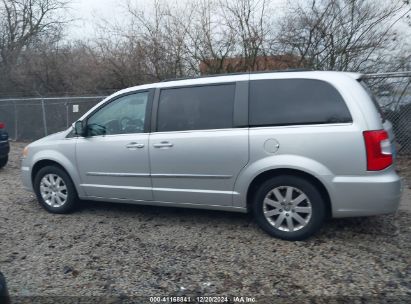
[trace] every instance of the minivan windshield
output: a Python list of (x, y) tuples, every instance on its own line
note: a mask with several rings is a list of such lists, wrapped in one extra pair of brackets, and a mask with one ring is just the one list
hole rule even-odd
[(364, 80), (365, 79), (359, 79), (359, 82), (366, 91), (370, 97), (378, 111), (380, 115), (382, 122), (385, 122), (386, 120), (384, 113), (377, 99), (367, 84)]

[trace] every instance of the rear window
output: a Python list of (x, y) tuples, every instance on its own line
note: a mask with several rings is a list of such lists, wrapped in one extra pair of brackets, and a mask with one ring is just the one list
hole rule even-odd
[(333, 86), (323, 81), (307, 79), (279, 79), (277, 80), (256, 80), (250, 82), (250, 111), (249, 122), (250, 126), (294, 125), (305, 124), (348, 123), (353, 121), (349, 111), (342, 97)]
[(380, 115), (382, 122), (385, 122), (386, 119), (381, 107), (377, 100), (375, 96), (372, 92), (368, 85), (366, 84), (364, 80), (359, 80), (359, 82), (368, 94), (369, 95), (371, 99), (378, 111)]

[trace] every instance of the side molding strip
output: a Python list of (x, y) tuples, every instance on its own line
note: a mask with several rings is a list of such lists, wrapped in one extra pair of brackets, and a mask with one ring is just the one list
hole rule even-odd
[(90, 176), (104, 176), (123, 177), (150, 177), (150, 174), (140, 173), (115, 173), (97, 172), (87, 172), (87, 175)]
[(98, 172), (87, 172), (88, 177), (89, 176), (101, 176), (122, 177), (143, 177), (164, 178), (190, 178), (211, 179), (228, 179), (232, 178), (232, 175), (214, 175), (192, 174), (159, 174), (137, 173), (120, 173)]

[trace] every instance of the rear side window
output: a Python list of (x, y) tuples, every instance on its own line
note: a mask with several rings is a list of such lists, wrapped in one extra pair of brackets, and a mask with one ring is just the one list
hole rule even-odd
[(161, 90), (158, 113), (157, 131), (176, 131), (193, 130), (212, 129), (231, 128), (233, 125), (233, 116), (235, 89), (235, 84), (225, 84), (223, 85), (213, 85), (194, 87), (174, 88)]
[(309, 124), (342, 123), (353, 122), (349, 111), (341, 95), (329, 84), (323, 81), (307, 79), (279, 79), (277, 80), (256, 80), (250, 82), (250, 109), (249, 122), (250, 126), (290, 125)]

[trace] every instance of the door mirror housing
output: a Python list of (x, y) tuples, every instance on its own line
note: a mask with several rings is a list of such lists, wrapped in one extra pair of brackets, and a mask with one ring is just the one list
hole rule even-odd
[(86, 129), (84, 125), (83, 121), (76, 121), (74, 125), (74, 131), (75, 135), (85, 137), (86, 135)]

